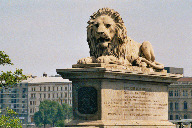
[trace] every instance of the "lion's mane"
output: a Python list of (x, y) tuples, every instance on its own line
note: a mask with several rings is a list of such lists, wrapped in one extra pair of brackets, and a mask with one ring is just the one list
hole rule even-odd
[[(120, 14), (112, 9), (106, 8), (101, 8), (103, 9), (99, 9), (97, 12), (90, 16), (92, 18), (88, 21), (87, 32), (87, 40), (90, 50), (90, 56), (94, 56), (96, 58), (103, 55), (111, 55), (117, 57), (118, 59), (121, 53), (120, 48), (121, 50), (121, 45), (127, 42), (127, 31), (123, 21), (121, 17), (120, 18)], [(94, 22), (97, 17), (101, 16), (103, 15), (107, 15), (111, 17), (114, 21), (116, 26), (115, 27), (116, 32), (113, 40), (112, 41), (111, 45), (105, 50), (101, 49), (100, 47), (96, 47), (96, 43), (95, 32), (93, 28)]]

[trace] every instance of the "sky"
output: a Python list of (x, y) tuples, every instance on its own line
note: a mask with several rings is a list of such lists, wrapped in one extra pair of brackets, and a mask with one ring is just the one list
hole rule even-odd
[(5, 71), (9, 70), (13, 71), (17, 68), (23, 69), (23, 74), (31, 74), (35, 76), (41, 76), (44, 72), (49, 75), (47, 76), (56, 75), (56, 69), (60, 69), (71, 68), (73, 64), (76, 64), (78, 59), (90, 56), (89, 55), (89, 48), (86, 39), (86, 30), (87, 22), (92, 14), (101, 8), (108, 7), (119, 12), (127, 29), (127, 35), (137, 42), (141, 43), (144, 41), (150, 41), (155, 52), (156, 61), (163, 63), (167, 67), (171, 67), (184, 68), (184, 76), (192, 77), (192, 4), (192, 0), (114, 0), (29, 0), (0, 0), (0, 51), (5, 51), (5, 53), (9, 55), (14, 65), (12, 66), (0, 66), (0, 71)]

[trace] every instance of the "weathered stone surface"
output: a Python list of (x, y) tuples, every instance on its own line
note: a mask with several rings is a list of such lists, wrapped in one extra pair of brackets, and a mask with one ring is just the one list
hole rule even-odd
[(168, 107), (168, 100), (167, 89), (166, 84), (162, 84), (151, 82), (129, 81), (121, 81), (117, 80), (119, 81), (103, 81), (102, 84), (102, 93), (101, 91), (102, 97), (102, 110), (103, 112), (102, 119), (111, 120), (168, 120), (168, 116), (167, 114), (168, 110), (167, 105)]
[(90, 20), (88, 21), (87, 32), (87, 39), (90, 50), (90, 57), (83, 58), (79, 60), (78, 59), (78, 64), (100, 63), (124, 65), (125, 66), (131, 66), (135, 65), (141, 67), (153, 67), (151, 68), (162, 70), (164, 67), (164, 65), (159, 63), (155, 61), (155, 58), (154, 51), (150, 42), (149, 41), (145, 41), (141, 44), (135, 41), (128, 37), (127, 36), (127, 31), (123, 21), (121, 17), (120, 18), (120, 14), (112, 9), (106, 8), (102, 8), (92, 15)]
[(116, 120), (95, 120), (97, 121), (92, 120), (82, 121), (84, 120), (79, 121), (81, 120), (74, 120), (69, 124), (72, 126), (74, 126), (74, 128), (78, 128), (80, 127), (82, 128), (89, 127), (89, 128), (94, 126), (98, 128), (176, 128), (174, 127), (176, 126), (171, 123), (167, 121), (162, 121), (146, 120), (129, 120), (131, 121), (123, 120), (118, 121)]
[(155, 72), (153, 69), (149, 68), (143, 68), (135, 66), (123, 67), (122, 65), (112, 64), (107, 64), (96, 63), (92, 64), (78, 64), (71, 66), (74, 68), (64, 69), (57, 69), (56, 72), (62, 75), (62, 77), (70, 79), (79, 79), (90, 78), (88, 79), (94, 78), (95, 80), (95, 78), (99, 79), (100, 78), (105, 79), (103, 78), (117, 79), (134, 80), (149, 81), (160, 82), (171, 83), (184, 76), (181, 74), (174, 74), (166, 73), (166, 70), (162, 70), (158, 72)]
[[(67, 78), (73, 81), (73, 100), (74, 120), (69, 123), (68, 126), (75, 126), (82, 127), (94, 126), (102, 128), (126, 128), (130, 127), (145, 128), (153, 128), (157, 127), (161, 128), (175, 127), (172, 123), (168, 122), (168, 99), (167, 86), (171, 83), (182, 77), (182, 75), (174, 74), (169, 74), (164, 71), (156, 72), (148, 70), (147, 72), (143, 72), (138, 69), (141, 67), (132, 67), (138, 70), (131, 70), (120, 68), (116, 65), (92, 64), (87, 65), (76, 65), (72, 66), (78, 68), (64, 69), (57, 69), (57, 73), (61, 75), (63, 78)], [(82, 104), (89, 105), (84, 107), (88, 110), (87, 111), (78, 107), (84, 105), (79, 105), (79, 100)], [(93, 98), (96, 93), (97, 98), (93, 99)], [(96, 106), (92, 103), (97, 103), (97, 108)], [(84, 92), (81, 90), (85, 90)]]

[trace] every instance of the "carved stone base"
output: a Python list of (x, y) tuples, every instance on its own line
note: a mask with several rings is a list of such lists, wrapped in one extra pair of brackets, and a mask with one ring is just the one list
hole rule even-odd
[[(142, 72), (142, 70), (135, 70), (121, 69), (111, 65), (98, 67), (90, 67), (90, 65), (80, 65), (79, 68), (77, 64), (73, 69), (57, 69), (57, 73), (61, 75), (63, 78), (72, 80), (73, 98), (73, 111), (74, 119), (66, 126), (71, 127), (88, 127), (111, 128), (170, 128), (176, 126), (169, 122), (168, 121), (168, 85), (181, 77), (181, 75), (168, 74), (164, 71), (158, 72), (150, 72), (149, 70), (146, 72)], [(139, 67), (132, 67), (132, 69), (139, 69)]]
[(74, 120), (70, 122), (66, 127), (75, 127), (73, 128), (78, 127), (78, 128), (80, 127), (85, 128), (83, 127), (87, 127), (91, 128), (89, 127), (106, 128), (175, 128), (175, 125), (167, 121), (162, 121), (146, 120), (148, 121), (144, 120), (131, 120), (127, 121), (126, 119), (126, 121), (122, 120), (123, 121), (111, 120), (104, 120), (90, 121), (78, 120)]

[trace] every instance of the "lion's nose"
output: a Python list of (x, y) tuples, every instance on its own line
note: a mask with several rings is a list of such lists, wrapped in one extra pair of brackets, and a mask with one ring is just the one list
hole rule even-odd
[(104, 34), (104, 27), (105, 26), (101, 25), (98, 27), (97, 34)]

